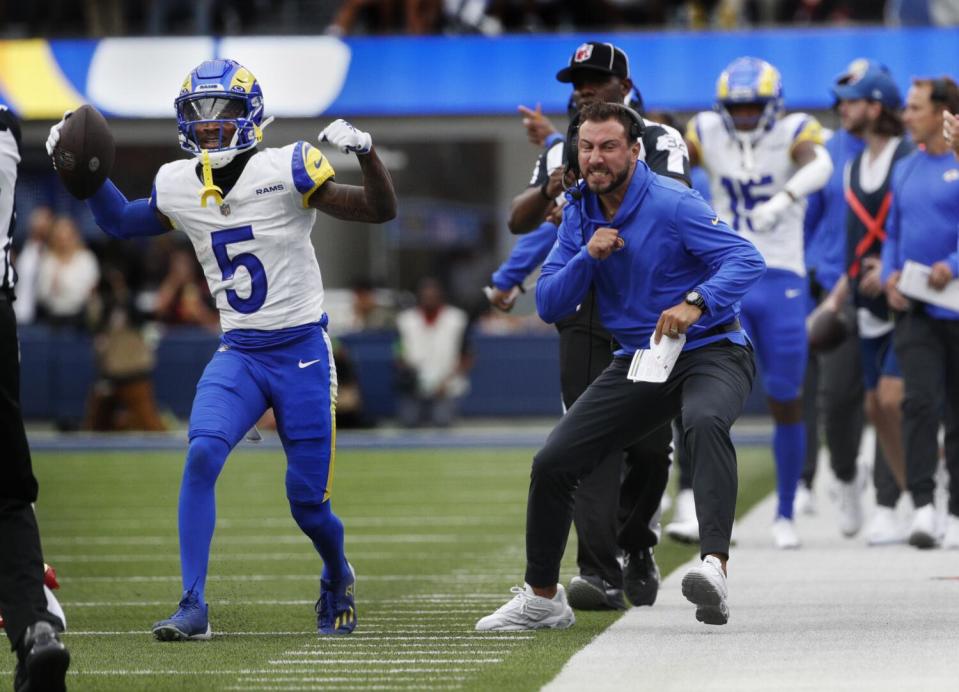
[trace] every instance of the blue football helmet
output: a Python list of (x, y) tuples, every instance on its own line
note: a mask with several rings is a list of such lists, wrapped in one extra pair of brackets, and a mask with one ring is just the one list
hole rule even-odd
[[(237, 62), (227, 59), (216, 59), (203, 62), (188, 74), (175, 101), (180, 147), (200, 158), (206, 151), (211, 168), (219, 168), (228, 164), (240, 152), (254, 148), (262, 138), (262, 128), (270, 119), (264, 122), (263, 94), (258, 82), (251, 72)], [(226, 125), (232, 125), (235, 131), (228, 135)]]
[[(716, 109), (720, 114), (728, 130), (735, 135), (736, 131), (756, 134), (760, 134), (771, 129), (784, 112), (782, 80), (779, 71), (769, 63), (761, 59), (750, 57), (741, 57), (729, 64), (717, 80)], [(734, 118), (727, 108), (738, 104), (757, 104), (763, 106), (762, 111), (758, 116), (746, 118), (739, 117)]]

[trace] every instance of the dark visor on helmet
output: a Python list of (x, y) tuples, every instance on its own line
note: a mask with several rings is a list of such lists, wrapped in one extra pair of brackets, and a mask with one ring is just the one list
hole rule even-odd
[(236, 119), (244, 116), (246, 112), (246, 105), (242, 99), (223, 97), (200, 97), (183, 101), (179, 106), (182, 118), (187, 122), (214, 120)]

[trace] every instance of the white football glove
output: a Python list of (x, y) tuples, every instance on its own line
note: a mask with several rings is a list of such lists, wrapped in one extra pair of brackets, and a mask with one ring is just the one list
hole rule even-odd
[(67, 110), (60, 121), (50, 128), (50, 132), (46, 141), (46, 150), (49, 156), (53, 156), (54, 150), (60, 139), (60, 132), (67, 118), (71, 116), (73, 112), (72, 110)]
[(344, 154), (352, 152), (359, 154), (368, 154), (372, 147), (372, 139), (370, 134), (357, 129), (347, 121), (341, 119), (337, 119), (325, 128), (318, 136), (319, 141), (332, 143)]
[(789, 206), (793, 205), (793, 200), (788, 193), (784, 191), (780, 191), (770, 199), (760, 204), (753, 209), (750, 216), (751, 225), (754, 232), (759, 233), (765, 233), (771, 231), (777, 222)]

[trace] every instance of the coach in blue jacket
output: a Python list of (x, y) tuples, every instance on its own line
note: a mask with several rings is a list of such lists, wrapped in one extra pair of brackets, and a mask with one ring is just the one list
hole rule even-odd
[[(538, 311), (547, 323), (573, 312), (592, 284), (595, 288), (602, 322), (622, 347), (611, 365), (593, 382), (558, 424), (533, 462), (527, 510), (527, 552), (526, 585), (510, 602), (477, 623), (477, 630), (516, 630), (569, 627), (575, 619), (557, 579), (571, 520), (573, 492), (579, 479), (612, 449), (628, 449), (660, 425), (681, 414), (685, 442), (692, 460), (703, 563), (684, 576), (683, 592), (697, 607), (697, 620), (724, 625), (728, 618), (725, 569), (737, 495), (736, 458), (729, 431), (749, 393), (755, 372), (752, 349), (738, 322), (739, 300), (765, 271), (764, 261), (754, 246), (731, 230), (697, 193), (676, 182), (652, 173), (640, 157), (634, 129), (643, 127), (634, 112), (618, 104), (598, 103), (583, 108), (574, 151), (583, 180), (571, 191), (556, 243), (542, 269), (536, 292)], [(650, 348), (650, 339), (675, 338), (684, 333), (687, 341), (670, 376), (664, 383), (634, 382), (626, 378), (635, 351)]]

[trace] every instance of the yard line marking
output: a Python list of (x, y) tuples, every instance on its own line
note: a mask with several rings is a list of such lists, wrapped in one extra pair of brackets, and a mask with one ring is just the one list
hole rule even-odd
[[(508, 579), (504, 580), (502, 574), (480, 574), (452, 573), (444, 575), (359, 575), (359, 581), (394, 582), (409, 582), (422, 581), (440, 582), (449, 581), (457, 584), (466, 581), (483, 582), (493, 580), (508, 583)], [(103, 583), (130, 582), (134, 583), (151, 582), (181, 582), (181, 576), (177, 575), (154, 576), (150, 575), (134, 575), (132, 576), (80, 576), (65, 578), (63, 583)], [(286, 581), (317, 580), (318, 572), (306, 574), (281, 574), (211, 575), (207, 577), (207, 582), (260, 581)]]
[[(460, 544), (465, 542), (498, 543), (509, 542), (503, 536), (498, 534), (477, 536), (451, 533), (421, 533), (417, 534), (405, 533), (397, 535), (383, 534), (364, 534), (360, 532), (350, 532), (350, 544), (366, 543), (381, 544), (449, 543)], [(179, 539), (174, 531), (167, 535), (89, 536), (54, 536), (44, 540), (44, 545), (55, 546), (88, 545), (120, 545), (137, 546), (178, 545)], [(296, 534), (264, 534), (215, 536), (213, 545), (286, 544), (300, 544), (309, 545), (309, 538), (301, 533)]]
[[(448, 655), (463, 654), (459, 651), (448, 651), (424, 644), (413, 646), (392, 646), (388, 648), (407, 649), (413, 649), (409, 651), (402, 651), (403, 654), (414, 654), (418, 655), (427, 654)], [(301, 657), (305, 660), (312, 658), (321, 659), (329, 654), (331, 650), (298, 651), (294, 650), (285, 652), (281, 655), (293, 657)], [(377, 646), (376, 650), (368, 652), (357, 650), (351, 650), (350, 653), (361, 655), (380, 655), (382, 644), (369, 643), (373, 646)], [(485, 655), (503, 655), (511, 653), (511, 649), (485, 649), (481, 651)], [(444, 646), (454, 646), (451, 644), (444, 644)]]
[(500, 663), (504, 659), (498, 658), (447, 659), (439, 662), (435, 659), (391, 658), (382, 658), (373, 660), (358, 658), (337, 658), (320, 661), (304, 661), (293, 659), (272, 659), (268, 661), (271, 665), (293, 665), (298, 666), (324, 664), (322, 665), (339, 664), (379, 663), (404, 663), (421, 664), (454, 663), (462, 664), (469, 663)]
[[(366, 640), (373, 639), (383, 639), (388, 640), (400, 638), (407, 639), (432, 639), (447, 640), (470, 639), (485, 640), (502, 639), (534, 639), (535, 635), (525, 635), (521, 634), (511, 635), (441, 635), (427, 636), (419, 634), (403, 635), (404, 629), (398, 629), (396, 636), (385, 636), (377, 634), (367, 635), (357, 631), (349, 637)], [(215, 631), (213, 637), (242, 636), (288, 636), (319, 637), (315, 632), (307, 631), (273, 631), (251, 632), (227, 631), (229, 632)], [(67, 630), (65, 636), (118, 636), (137, 635), (152, 636), (152, 632), (148, 630), (103, 631)]]
[[(356, 685), (351, 681), (346, 689), (361, 690), (421, 690), (425, 689), (434, 690), (457, 690), (462, 689), (462, 685), (451, 686), (447, 685), (443, 686), (437, 686), (421, 683), (416, 685), (404, 686), (397, 686), (392, 684), (386, 685)], [(322, 684), (318, 686), (280, 686), (270, 685), (250, 686), (245, 684), (243, 685), (229, 686), (222, 689), (231, 690), (269, 690), (274, 691), (285, 690), (290, 692), (308, 690), (321, 690), (333, 688), (336, 689), (336, 684), (332, 685)]]
[[(298, 682), (306, 683), (313, 682), (323, 683), (330, 682), (354, 682), (358, 679), (381, 679), (385, 673), (370, 673), (358, 671), (354, 674), (348, 671), (339, 671), (336, 675), (349, 675), (349, 677), (320, 677), (294, 676), (288, 677), (276, 676), (254, 677), (249, 675), (246, 679), (252, 682), (271, 683)], [(391, 675), (401, 675), (405, 673), (425, 673), (438, 672), (447, 673), (452, 669), (416, 668), (412, 669), (396, 669), (384, 671)], [(448, 680), (462, 681), (468, 678), (464, 675), (443, 675)], [(476, 672), (476, 669), (463, 669), (462, 672)]]
[[(421, 601), (415, 597), (411, 597), (402, 604), (386, 604), (393, 605), (392, 611), (400, 615), (410, 614), (449, 613), (470, 613), (483, 611), (484, 605), (478, 603), (472, 606), (464, 604), (432, 609), (424, 608), (410, 609), (411, 606), (422, 605), (429, 605), (441, 606), (439, 602)], [(239, 606), (256, 605), (279, 606), (312, 606), (316, 603), (315, 599), (291, 599), (287, 600), (259, 599), (242, 600), (236, 599), (226, 599), (222, 600), (209, 600), (209, 606)], [(62, 606), (72, 608), (95, 607), (151, 607), (166, 606), (170, 605), (170, 600), (156, 600), (154, 601), (61, 601)], [(364, 607), (384, 603), (365, 599), (362, 603)]]
[[(179, 562), (179, 552), (172, 551), (167, 554), (146, 553), (142, 554), (100, 554), (90, 553), (74, 554), (49, 551), (57, 557), (55, 561), (58, 565), (62, 563), (105, 563), (110, 562), (125, 563), (148, 562)], [(311, 544), (306, 543), (303, 550), (298, 552), (250, 553), (228, 553), (213, 551), (210, 557), (215, 561), (267, 561), (308, 559), (317, 555)], [(395, 560), (436, 560), (437, 552), (424, 552), (418, 553), (398, 550), (394, 551), (360, 552), (351, 551), (349, 556), (351, 561)], [(508, 564), (503, 560), (504, 567)]]

